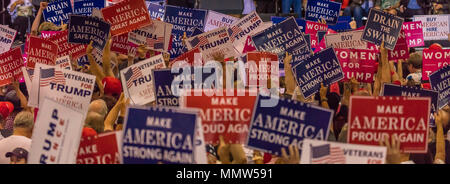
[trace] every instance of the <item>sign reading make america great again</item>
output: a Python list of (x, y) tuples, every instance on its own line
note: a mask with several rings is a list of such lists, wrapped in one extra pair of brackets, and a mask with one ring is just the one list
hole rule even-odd
[(122, 0), (122, 1), (112, 6), (106, 7), (101, 10), (103, 17), (105, 21), (111, 24), (111, 36), (113, 36), (121, 34), (126, 33), (132, 30), (149, 25), (152, 23), (147, 7), (144, 0)]
[(57, 58), (58, 49), (58, 45), (55, 43), (46, 39), (41, 38), (33, 36), (32, 36), (28, 39), (30, 40), (28, 48), (27, 68), (34, 68), (36, 63), (40, 63), (48, 65), (55, 65), (55, 62)]
[(438, 105), (439, 109), (440, 109), (447, 105), (450, 101), (450, 66), (448, 65), (442, 68), (431, 74), (429, 78), (432, 89), (439, 92), (438, 103)]
[(247, 36), (252, 35), (259, 32), (259, 28), (264, 25), (262, 20), (256, 12), (257, 11), (253, 11), (253, 12), (240, 19), (240, 20), (235, 22), (234, 24), (229, 27), (228, 31), (234, 46), (239, 53), (243, 53), (242, 52), (246, 43)]
[(69, 32), (68, 39), (69, 43), (77, 44), (88, 44), (93, 40), (93, 47), (98, 49), (98, 50), (102, 51), (106, 44), (106, 40), (108, 39), (110, 24), (101, 20), (101, 19), (89, 16), (75, 15), (70, 15), (68, 29), (69, 27)]
[(392, 50), (394, 49), (404, 21), (404, 19), (393, 15), (386, 12), (380, 11), (372, 8), (369, 13), (368, 20), (365, 27), (363, 36), (362, 40), (373, 43), (380, 46), (383, 40), (385, 45), (384, 45), (386, 49)]
[(16, 48), (11, 50), (7, 52), (0, 54), (0, 86), (3, 86), (9, 84), (15, 80), (19, 80), (22, 75), (21, 67), (23, 66), (23, 58), (21, 54), (21, 50), (19, 46)]
[(274, 96), (270, 97), (278, 101), (277, 105), (274, 107), (263, 107), (263, 101), (267, 101), (269, 97), (258, 95), (254, 108), (248, 138), (246, 144), (248, 147), (277, 155), (281, 155), (281, 148), (286, 148), (290, 145), (296, 145), (300, 151), (302, 147), (302, 143), (305, 138), (321, 140), (327, 140), (329, 133), (329, 127), (333, 117), (333, 111), (328, 109), (313, 105), (276, 97)]

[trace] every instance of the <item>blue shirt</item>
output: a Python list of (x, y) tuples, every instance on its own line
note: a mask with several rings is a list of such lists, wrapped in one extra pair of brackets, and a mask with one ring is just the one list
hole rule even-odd
[(418, 5), (417, 0), (410, 0), (408, 4), (407, 8), (412, 9), (420, 9), (422, 8)]

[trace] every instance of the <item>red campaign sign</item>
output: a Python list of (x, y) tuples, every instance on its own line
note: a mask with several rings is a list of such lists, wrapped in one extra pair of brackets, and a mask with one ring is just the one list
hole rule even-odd
[(219, 143), (219, 135), (222, 135), (227, 143), (238, 144), (244, 144), (247, 138), (249, 125), (250, 123), (257, 94), (255, 90), (251, 92), (247, 90), (188, 90), (186, 94), (182, 96), (180, 103), (183, 107), (197, 108), (201, 110), (200, 114), (205, 142), (209, 144), (215, 144)]
[[(262, 88), (262, 84), (259, 84), (259, 80), (266, 81), (266, 86), (268, 86), (267, 82), (271, 83), (270, 82), (270, 77), (272, 72), (275, 73), (279, 73), (279, 64), (278, 57), (276, 54), (268, 52), (247, 52), (246, 73), (247, 74), (246, 79), (248, 86), (261, 86)], [(271, 62), (276, 62), (276, 68), (271, 68)]]
[(368, 83), (372, 83), (374, 78), (374, 74), (377, 69), (376, 60), (377, 62), (377, 52), (372, 50), (350, 49), (334, 49), (337, 57), (339, 61), (344, 73), (344, 77), (343, 81), (349, 81), (353, 77), (360, 82)]
[(131, 50), (131, 46), (128, 41), (128, 33), (125, 33), (120, 35), (114, 36), (112, 37), (111, 50), (112, 51), (116, 52), (121, 54), (128, 55), (129, 51)]
[(436, 50), (428, 49), (424, 49), (423, 52), (423, 60), (422, 80), (429, 80), (429, 75), (441, 68), (449, 64), (450, 62), (450, 49), (444, 49)]
[[(203, 64), (203, 60), (199, 60), (203, 58), (202, 57), (201, 53), (199, 49), (199, 47), (196, 48), (191, 50), (179, 56), (172, 61), (170, 62), (170, 66), (172, 66), (178, 61), (183, 61), (187, 62), (190, 66), (202, 66)], [(201, 62), (201, 63), (197, 61), (197, 63), (196, 64), (195, 59), (202, 61)]]
[(58, 50), (58, 45), (55, 43), (46, 39), (41, 38), (33, 36), (30, 36), (30, 42), (29, 42), (27, 55), (28, 55), (27, 61), (27, 65), (25, 65), (29, 68), (34, 68), (36, 63), (40, 63), (48, 65), (54, 66), (57, 58)]
[(47, 40), (55, 42), (58, 46), (58, 58), (60, 57), (67, 56), (67, 55), (71, 56), (73, 60), (77, 60), (80, 57), (86, 54), (86, 51), (87, 45), (79, 44), (73, 44), (68, 42), (68, 30), (66, 30), (58, 33), (49, 37)]
[(20, 48), (21, 47), (18, 47), (7, 52), (0, 54), (0, 86), (8, 85), (8, 84), (12, 83), (14, 79), (20, 79), (23, 75), (21, 68), (22, 67), (24, 63)]
[(243, 54), (254, 51), (256, 51), (256, 47), (255, 47), (251, 38), (251, 36), (248, 36), (245, 43), (243, 50)]
[(113, 36), (129, 32), (136, 29), (150, 25), (152, 23), (150, 17), (149, 12), (145, 3), (144, 0), (123, 0), (123, 1), (108, 7), (102, 9), (101, 11), (106, 22), (111, 23), (111, 36)]
[(328, 30), (328, 26), (325, 24), (318, 23), (316, 22), (306, 21), (305, 35), (306, 34), (311, 34), (311, 36), (314, 35), (316, 35), (318, 31), (326, 31)]
[(409, 58), (409, 49), (406, 41), (405, 32), (402, 30), (401, 30), (396, 44), (394, 50), (390, 50), (388, 53), (388, 60), (397, 60), (402, 59), (404, 60)]
[(347, 142), (351, 144), (379, 145), (379, 140), (389, 136), (390, 141), (392, 136), (396, 136), (401, 141), (400, 148), (403, 153), (426, 153), (428, 142), (428, 132), (430, 116), (430, 98), (408, 97), (375, 97), (351, 96), (349, 106), (350, 110), (349, 114)]
[(82, 137), (80, 143), (77, 158), (77, 164), (120, 164), (119, 152), (118, 143), (116, 135), (116, 132), (111, 132), (109, 133), (105, 133), (94, 136), (86, 137)]

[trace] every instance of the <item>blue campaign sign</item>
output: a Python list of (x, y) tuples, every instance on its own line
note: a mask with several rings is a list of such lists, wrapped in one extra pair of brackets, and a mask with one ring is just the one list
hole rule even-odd
[(250, 148), (257, 149), (266, 152), (277, 155), (281, 154), (281, 147), (286, 149), (290, 145), (297, 145), (300, 151), (302, 143), (304, 138), (320, 140), (327, 140), (329, 133), (329, 127), (332, 121), (333, 111), (328, 109), (313, 105), (272, 96), (272, 101), (277, 100), (278, 102), (276, 106), (272, 107), (263, 107), (263, 102), (270, 100), (269, 97), (259, 95), (257, 98), (252, 117), (248, 138), (246, 144)]
[(98, 18), (90, 16), (76, 15), (69, 15), (68, 34), (68, 39), (69, 43), (89, 44), (93, 40), (93, 47), (101, 51), (102, 51), (106, 44), (108, 37), (110, 29), (110, 24)]
[(429, 77), (430, 82), (432, 89), (439, 92), (438, 103), (439, 110), (440, 109), (441, 109), (449, 103), (450, 99), (450, 66), (448, 65), (447, 65), (442, 68), (431, 74)]
[[(295, 18), (295, 20), (303, 33), (305, 32), (306, 24), (306, 20), (305, 20), (302, 18)], [(282, 22), (288, 18), (286, 17), (281, 17), (273, 16), (272, 15), (271, 20), (273, 24), (278, 24), (278, 23)]]
[(299, 63), (295, 66), (293, 68), (297, 82), (300, 87), (301, 91), (305, 98), (307, 98), (315, 94), (319, 90), (322, 82), (325, 87), (344, 78), (344, 75), (340, 64), (337, 58), (333, 48), (328, 48), (311, 56), (305, 61)]
[(328, 28), (333, 30), (337, 32), (345, 32), (351, 30), (350, 24), (348, 22), (344, 21), (338, 21), (337, 24), (333, 25), (329, 25)]
[(172, 60), (182, 54), (185, 50), (184, 45), (183, 47), (182, 41), (183, 33), (186, 32), (186, 35), (191, 35), (196, 27), (203, 30), (204, 29), (206, 14), (207, 16), (207, 10), (203, 10), (186, 8), (174, 6), (166, 5), (165, 10), (164, 21), (174, 25), (172, 31), (173, 40), (172, 44), (172, 48), (169, 52)]
[(352, 17), (350, 16), (339, 16), (338, 18), (338, 22), (345, 22), (350, 23), (352, 21)]
[(149, 3), (148, 7), (149, 13), (151, 18), (154, 19), (158, 19), (163, 20), (164, 16), (165, 9), (164, 6), (160, 5), (156, 3), (151, 3), (153, 2)]
[(74, 0), (74, 8), (73, 13), (78, 15), (82, 15), (91, 16), (92, 14), (93, 9), (99, 9), (99, 10), (105, 7), (105, 0)]
[(69, 19), (69, 14), (72, 14), (72, 5), (70, 1), (71, 0), (58, 0), (50, 3), (49, 3), (47, 7), (43, 12), (44, 17), (45, 21), (54, 23), (56, 25), (61, 25), (61, 21), (63, 21), (66, 25)]
[(316, 22), (322, 19), (323, 19), (328, 23), (326, 24), (332, 25), (336, 24), (338, 21), (339, 14), (341, 7), (341, 3), (338, 3), (326, 0), (308, 0), (307, 4), (306, 15), (306, 20), (312, 21)]
[(164, 107), (155, 107), (147, 108), (129, 107), (127, 113), (124, 125), (122, 155), (124, 164), (155, 164), (159, 163), (168, 164), (190, 164), (194, 162), (194, 145), (197, 115), (196, 111), (187, 111), (176, 108)]
[(366, 41), (380, 46), (383, 40), (385, 48), (390, 50), (394, 50), (396, 44), (404, 21), (404, 19), (393, 15), (389, 13), (378, 10), (371, 8), (368, 17), (362, 38), (363, 41)]
[(203, 30), (202, 30), (197, 27), (196, 27), (190, 37), (193, 37), (198, 35), (204, 33)]

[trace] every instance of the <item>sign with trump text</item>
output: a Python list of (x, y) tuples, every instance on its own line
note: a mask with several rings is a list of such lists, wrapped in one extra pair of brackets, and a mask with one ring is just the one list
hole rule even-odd
[(336, 56), (339, 60), (341, 66), (345, 77), (344, 76), (345, 81), (350, 80), (353, 76), (358, 82), (372, 83), (374, 79), (374, 74), (377, 69), (376, 63), (377, 61), (377, 52), (371, 50), (349, 49), (335, 49)]
[(429, 80), (429, 75), (434, 72), (441, 68), (450, 64), (450, 49), (443, 49), (437, 50), (429, 49), (425, 49), (423, 50), (422, 69), (422, 80)]

